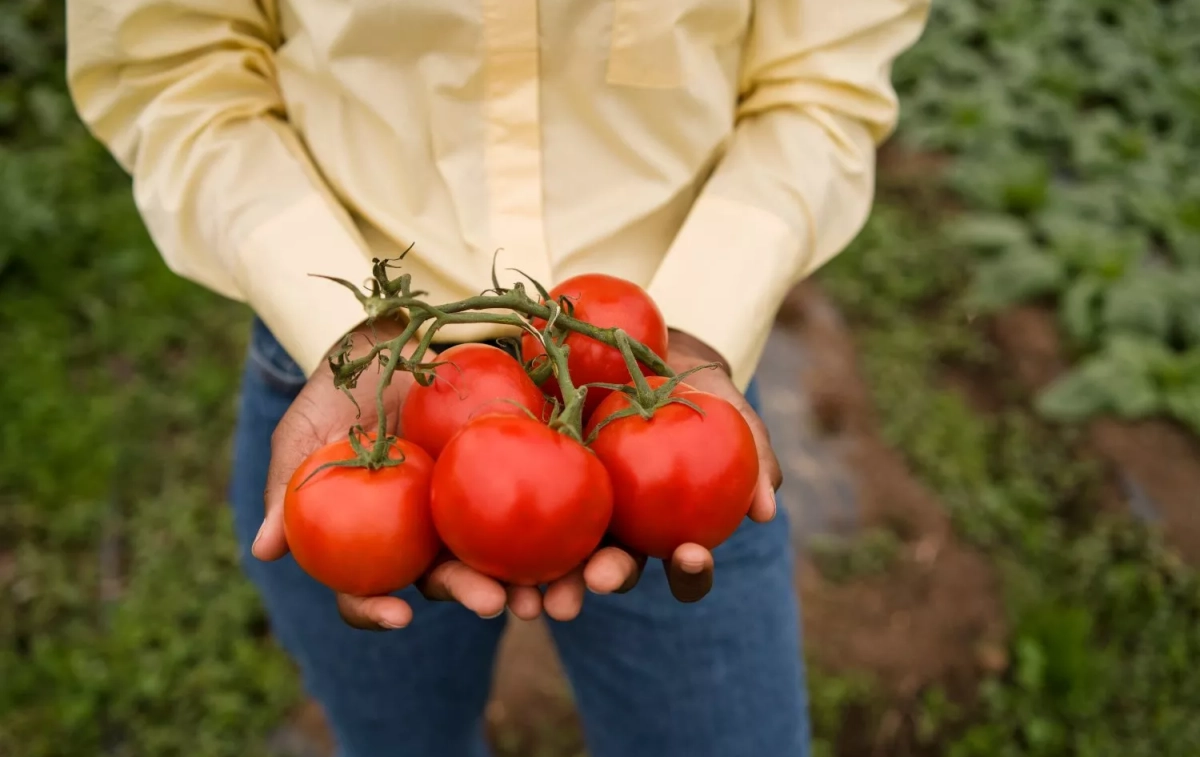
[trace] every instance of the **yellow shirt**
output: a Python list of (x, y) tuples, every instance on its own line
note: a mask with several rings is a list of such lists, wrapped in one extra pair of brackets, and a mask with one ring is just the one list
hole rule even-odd
[[(405, 267), (434, 302), (462, 299), (489, 286), (493, 253), (500, 248), (499, 268), (519, 268), (547, 285), (590, 270), (619, 275), (647, 287), (672, 326), (701, 338), (725, 356), (743, 388), (759, 359), (771, 322), (789, 288), (841, 250), (861, 227), (872, 203), (875, 146), (893, 130), (898, 108), (890, 81), (891, 61), (921, 35), (930, 0), (68, 0), (68, 78), (73, 98), (84, 121), (133, 176), (136, 201), (158, 248), (173, 271), (250, 304), (302, 367), (311, 373), (337, 338), (364, 318), (360, 305), (343, 289), (308, 273), (365, 281), (372, 257), (390, 257), (415, 242)], [(480, 339), (496, 333), (477, 326), (441, 331), (446, 340)]]

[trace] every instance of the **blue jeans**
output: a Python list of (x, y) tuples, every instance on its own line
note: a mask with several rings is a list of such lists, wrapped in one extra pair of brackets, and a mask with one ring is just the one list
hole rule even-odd
[[(627, 595), (587, 596), (582, 614), (574, 622), (548, 622), (573, 690), (592, 757), (807, 757), (809, 730), (792, 555), (785, 512), (768, 525), (747, 524), (715, 551), (716, 579), (711, 595), (696, 604), (682, 604), (672, 599), (660, 566), (649, 565), (639, 585)], [(260, 591), (277, 638), (298, 663), (308, 690), (324, 706), (343, 757), (486, 757), (483, 712), (489, 692), (493, 661), (506, 616), (486, 621), (455, 604), (428, 602), (410, 588), (401, 593), (415, 611), (409, 628), (387, 633), (360, 632), (342, 624), (331, 592), (306, 576), (291, 558), (264, 564), (249, 555), (249, 546), (261, 522), (271, 433), (305, 381), (302, 373), (263, 325), (256, 321), (244, 374), (231, 495), (244, 568)]]

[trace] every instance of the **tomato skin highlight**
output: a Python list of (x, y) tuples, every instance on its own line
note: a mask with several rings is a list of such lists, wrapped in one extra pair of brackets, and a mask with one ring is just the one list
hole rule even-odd
[[(619, 543), (652, 557), (668, 559), (682, 543), (695, 543), (712, 550), (731, 536), (748, 513), (758, 481), (759, 464), (754, 437), (745, 419), (733, 405), (718, 396), (681, 384), (671, 392), (703, 409), (704, 414), (677, 402), (660, 407), (648, 421), (637, 415), (618, 419), (601, 427), (590, 445), (610, 475), (615, 496), (610, 532)], [(629, 398), (615, 391), (600, 405), (588, 426), (587, 439), (605, 418), (629, 406)], [(655, 389), (667, 381), (659, 377), (647, 377)]]
[[(633, 339), (642, 343), (663, 360), (668, 353), (668, 331), (663, 314), (648, 293), (641, 287), (624, 279), (604, 274), (583, 274), (566, 280), (549, 291), (553, 300), (565, 296), (572, 300), (576, 318), (601, 328), (620, 327)], [(625, 384), (632, 379), (619, 350), (578, 333), (570, 333), (564, 343), (569, 347), (568, 366), (573, 384), (578, 387), (590, 383)], [(527, 334), (522, 337), (522, 357), (527, 361), (545, 353), (544, 347), (534, 336)], [(588, 418), (611, 391), (589, 387), (583, 414)], [(551, 377), (541, 388), (560, 402), (562, 398), (555, 378)], [(536, 318), (532, 324), (540, 330), (547, 324)], [(642, 364), (642, 374), (653, 375), (651, 371)]]
[(539, 585), (561, 577), (583, 563), (598, 546), (607, 529), (612, 511), (612, 491), (607, 472), (593, 453), (579, 443), (529, 418), (507, 415), (485, 415), (470, 422), (447, 445), (434, 467), (431, 490), (433, 522), (444, 543), (461, 562), (493, 578), (515, 585)]
[(473, 343), (453, 346), (437, 356), (441, 364), (434, 369), (435, 378), (430, 386), (413, 385), (409, 391), (401, 410), (401, 427), (404, 438), (416, 443), (436, 459), (452, 436), (475, 416), (487, 413), (525, 415), (526, 410), (537, 418), (544, 418), (547, 402), (540, 389), (527, 375), (522, 364), (502, 349), (490, 345)]
[(289, 550), (303, 570), (319, 582), (336, 591), (357, 596), (373, 596), (391, 593), (413, 583), (431, 566), (441, 546), (433, 525), (428, 492), (434, 463), (426, 452), (408, 440), (397, 440), (389, 453), (394, 459), (403, 453), (404, 463), (374, 471), (363, 468), (330, 467), (312, 476), (313, 471), (327, 462), (352, 459), (356, 456), (347, 440), (323, 446), (304, 461), (289, 481), (284, 503), (284, 527)]

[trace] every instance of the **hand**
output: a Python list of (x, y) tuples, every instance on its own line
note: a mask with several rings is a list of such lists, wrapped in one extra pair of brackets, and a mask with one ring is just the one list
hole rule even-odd
[[(774, 518), (776, 511), (775, 493), (781, 482), (781, 471), (776, 457), (771, 447), (766, 426), (733, 383), (722, 357), (701, 341), (685, 333), (672, 331), (670, 337), (670, 353), (666, 362), (677, 373), (708, 363), (720, 363), (724, 368), (698, 371), (687, 378), (686, 382), (695, 388), (724, 398), (736, 407), (746, 419), (755, 438), (760, 462), (759, 480), (748, 515), (752, 521), (767, 522)], [(681, 602), (693, 602), (702, 598), (711, 590), (713, 579), (713, 559), (710, 551), (697, 544), (684, 544), (678, 548), (669, 561), (663, 561), (672, 594)], [(627, 591), (636, 585), (646, 561), (645, 557), (631, 554), (616, 545), (603, 547), (590, 559), (583, 572), (583, 580), (592, 591), (602, 594)]]
[[(363, 414), (359, 418), (353, 402), (334, 386), (329, 365), (324, 365), (315, 372), (284, 415), (274, 432), (265, 493), (265, 518), (251, 551), (257, 558), (268, 561), (279, 559), (288, 552), (283, 523), (283, 502), (289, 478), (307, 456), (325, 444), (346, 438), (351, 426), (358, 422), (370, 431), (378, 420), (375, 401), (376, 383), (373, 372), (365, 373), (357, 388), (351, 390)], [(506, 587), (447, 556), (439, 560), (417, 586), (430, 600), (457, 601), (482, 617), (496, 617), (508, 606), (520, 617), (532, 618), (541, 613), (542, 594), (534, 587)], [(412, 620), (412, 609), (406, 601), (392, 596), (362, 597), (340, 594), (336, 597), (339, 611), (347, 623), (358, 628), (376, 630), (404, 627)], [(414, 380), (409, 373), (397, 372), (384, 396), (389, 433), (396, 433), (400, 407)], [(376, 339), (388, 340), (400, 334), (402, 326), (394, 322), (377, 323), (374, 328), (364, 327), (355, 332), (354, 357), (364, 354)], [(427, 361), (435, 357), (427, 353)]]

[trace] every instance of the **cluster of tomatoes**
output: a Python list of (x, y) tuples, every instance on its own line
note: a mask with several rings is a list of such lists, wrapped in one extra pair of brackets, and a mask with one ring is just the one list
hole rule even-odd
[[(417, 581), (444, 549), (479, 572), (514, 585), (542, 585), (566, 574), (585, 562), (608, 533), (623, 546), (651, 557), (667, 558), (684, 542), (713, 548), (731, 535), (749, 510), (758, 477), (758, 462), (751, 430), (734, 405), (680, 382), (669, 393), (680, 401), (658, 402), (652, 413), (628, 411), (635, 394), (590, 386), (585, 396), (583, 433), (578, 438), (546, 423), (561, 393), (555, 377), (538, 387), (525, 369), (545, 348), (532, 334), (523, 337), (524, 364), (500, 348), (482, 344), (455, 345), (440, 354), (432, 383), (412, 386), (401, 410), (401, 434), (389, 451), (396, 464), (376, 469), (328, 464), (355, 457), (349, 440), (326, 446), (307, 459), (293, 475), (285, 500), (285, 532), (294, 559), (314, 578), (337, 591), (359, 596), (387, 594)], [(643, 288), (610, 276), (591, 274), (568, 279), (549, 293), (554, 299), (569, 298), (575, 318), (602, 328), (618, 327), (665, 360), (669, 337), (661, 312)], [(573, 331), (566, 338), (568, 372), (574, 385), (633, 384), (620, 350)], [(648, 385), (663, 392), (666, 378), (647, 376)]]

